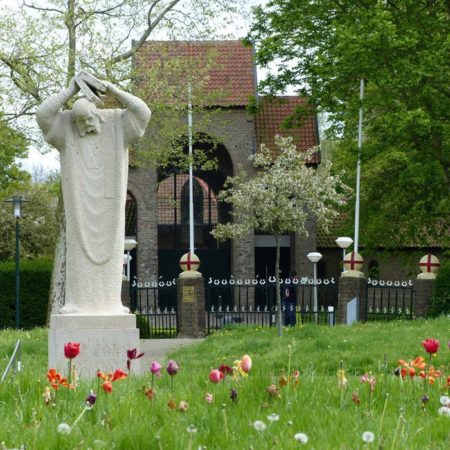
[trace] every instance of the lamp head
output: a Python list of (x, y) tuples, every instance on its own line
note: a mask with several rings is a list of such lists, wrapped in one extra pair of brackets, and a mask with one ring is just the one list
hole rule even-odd
[(307, 254), (307, 257), (311, 262), (316, 263), (321, 259), (323, 255), (321, 253), (317, 252), (311, 252)]
[(22, 202), (23, 200), (21, 196), (14, 196), (12, 200), (13, 210), (14, 217), (17, 219), (21, 217), (22, 213)]
[(137, 245), (137, 241), (134, 239), (125, 239), (125, 242), (124, 247), (125, 251), (130, 251), (134, 249)]
[(338, 246), (343, 249), (345, 249), (349, 247), (353, 242), (353, 241), (354, 240), (349, 237), (338, 237), (335, 241)]

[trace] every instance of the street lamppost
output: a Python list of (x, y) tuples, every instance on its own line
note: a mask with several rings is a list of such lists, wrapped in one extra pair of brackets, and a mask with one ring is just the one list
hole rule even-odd
[(7, 200), (6, 202), (12, 203), (13, 214), (16, 220), (15, 229), (15, 276), (16, 287), (15, 312), (15, 319), (16, 329), (20, 329), (20, 219), (22, 215), (22, 203), (25, 201), (22, 196), (13, 196), (12, 200)]
[(318, 305), (317, 286), (317, 264), (320, 260), (322, 258), (322, 254), (318, 252), (311, 252), (307, 254), (307, 257), (313, 264), (314, 273), (313, 278), (314, 283), (313, 286), (313, 304), (315, 315), (315, 321), (317, 322)]
[[(353, 242), (353, 240), (349, 237), (340, 237), (335, 240), (335, 241), (338, 246), (343, 249), (343, 261), (345, 260), (346, 250)], [(347, 271), (346, 270), (343, 262), (343, 272)]]
[(125, 239), (125, 243), (124, 248), (126, 252), (127, 252), (125, 257), (127, 270), (126, 271), (127, 277), (127, 281), (130, 281), (130, 263), (132, 258), (130, 254), (131, 250), (133, 250), (137, 245), (137, 241), (134, 239)]

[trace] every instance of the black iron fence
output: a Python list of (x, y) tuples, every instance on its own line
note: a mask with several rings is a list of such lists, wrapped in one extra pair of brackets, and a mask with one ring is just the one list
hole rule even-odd
[(396, 320), (412, 320), (414, 317), (414, 289), (411, 281), (388, 281), (368, 279), (366, 299), (367, 299), (367, 320), (381, 320), (385, 321)]
[[(294, 284), (297, 294), (297, 304), (290, 307), (295, 308), (296, 323), (314, 322), (320, 324), (335, 325), (335, 307), (337, 303), (337, 286), (333, 280), (315, 280), (308, 278), (292, 281), (288, 279), (278, 284), (273, 276), (268, 279), (229, 279), (215, 280), (210, 278), (206, 286), (207, 331), (210, 333), (229, 324), (238, 324), (260, 326), (274, 326), (277, 320), (276, 289), (280, 289), (280, 294), (289, 283)], [(286, 312), (283, 305), (282, 310), (283, 319)]]
[(177, 325), (177, 297), (176, 284), (175, 280), (170, 281), (148, 282), (143, 283), (134, 280), (130, 288), (130, 306), (131, 312), (136, 314), (137, 320), (137, 325), (140, 330), (140, 339), (157, 338), (175, 338), (178, 332)]
[[(277, 285), (274, 277), (267, 279), (208, 279), (205, 291), (205, 304), (208, 334), (220, 329), (227, 325), (236, 324), (258, 326), (274, 326), (277, 322), (276, 290), (280, 288), (280, 294), (290, 282), (295, 286), (297, 297), (296, 305), (287, 306), (295, 311), (296, 325), (311, 323), (333, 326), (336, 322), (336, 312), (338, 297), (338, 287), (334, 279), (316, 280), (309, 278), (302, 278), (296, 281), (284, 280)], [(143, 283), (134, 280), (130, 289), (130, 301), (131, 311), (136, 314), (141, 338), (175, 338), (178, 332), (177, 317), (177, 292), (175, 280)], [(410, 320), (414, 318), (414, 291), (412, 282), (397, 282), (373, 280), (369, 279), (366, 292), (367, 312), (366, 320)], [(281, 311), (283, 320), (287, 312), (284, 304)]]
[[(266, 307), (262, 308), (258, 306), (254, 308), (250, 306), (248, 310), (242, 307), (240, 309), (236, 306), (230, 308), (229, 306), (224, 308), (220, 307), (217, 310), (213, 305), (207, 312), (207, 330), (208, 334), (221, 329), (225, 326), (235, 324), (257, 326), (275, 326), (277, 323), (277, 307), (274, 306), (270, 308)], [(307, 307), (303, 308), (300, 306), (292, 306), (290, 311), (295, 311), (296, 325), (307, 323), (316, 323), (322, 325), (334, 326), (336, 322), (335, 315), (335, 310), (333, 306), (327, 308), (321, 307), (317, 310), (310, 309)], [(287, 311), (285, 306), (282, 306), (282, 319)]]

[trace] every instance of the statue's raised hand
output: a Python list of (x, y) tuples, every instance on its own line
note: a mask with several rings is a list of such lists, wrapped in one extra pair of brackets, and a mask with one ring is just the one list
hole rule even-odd
[(70, 96), (71, 97), (75, 96), (80, 90), (79, 86), (78, 85), (75, 80), (75, 77), (73, 77), (70, 81), (68, 86), (67, 89), (68, 93)]

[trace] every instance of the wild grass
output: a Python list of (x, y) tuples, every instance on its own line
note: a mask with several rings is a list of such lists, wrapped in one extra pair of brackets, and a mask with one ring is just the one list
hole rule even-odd
[[(450, 417), (438, 414), (441, 396), (448, 394), (447, 378), (450, 374), (450, 352), (446, 343), (450, 340), (450, 320), (443, 317), (438, 319), (403, 322), (359, 324), (348, 327), (328, 327), (311, 324), (300, 328), (285, 328), (281, 339), (277, 337), (275, 329), (234, 327), (212, 336), (198, 344), (183, 348), (170, 355), (181, 366), (172, 381), (163, 368), (163, 376), (154, 380), (155, 395), (151, 401), (143, 393), (151, 385), (149, 368), (144, 368), (146, 374), (114, 382), (112, 394), (104, 394), (97, 380), (81, 381), (76, 390), (58, 389), (55, 400), (46, 406), (42, 394), (49, 383), (47, 379), (47, 330), (17, 331), (7, 330), (0, 332), (0, 373), (4, 369), (16, 339), (21, 337), (23, 349), (23, 370), (0, 384), (0, 440), (6, 448), (18, 448), (23, 444), (28, 449), (199, 449), (293, 449), (303, 445), (293, 437), (300, 432), (309, 436), (305, 446), (314, 449), (450, 449)], [(399, 359), (412, 360), (417, 356), (424, 356), (428, 365), (428, 356), (420, 344), (427, 336), (439, 339), (442, 345), (431, 363), (443, 373), (432, 385), (418, 377), (402, 379), (394, 374)], [(210, 369), (225, 364), (230, 366), (244, 354), (249, 354), (254, 362), (248, 377), (238, 380), (227, 377), (218, 384), (211, 383), (208, 377)], [(98, 395), (93, 410), (87, 410), (69, 434), (57, 433), (57, 426), (63, 422), (72, 426), (85, 408), (85, 400), (91, 388)], [(374, 392), (370, 392), (370, 384), (360, 382), (363, 373), (376, 378)], [(348, 381), (345, 387), (340, 388), (337, 373), (341, 366)], [(375, 438), (373, 443), (364, 442), (361, 436), (364, 431), (373, 431)], [(299, 384), (292, 378), (284, 387), (282, 376), (288, 379), (299, 369)], [(280, 396), (270, 396), (266, 390), (273, 383)], [(258, 431), (253, 424), (258, 420), (264, 422), (266, 429)], [(214, 395), (211, 405), (204, 400), (206, 392)], [(230, 398), (231, 388), (238, 392), (236, 402)], [(182, 400), (189, 405), (186, 411), (178, 409)], [(168, 405), (171, 399), (176, 407), (172, 410)], [(429, 401), (422, 401), (425, 394)]]

